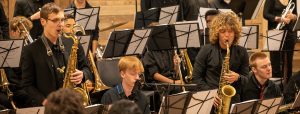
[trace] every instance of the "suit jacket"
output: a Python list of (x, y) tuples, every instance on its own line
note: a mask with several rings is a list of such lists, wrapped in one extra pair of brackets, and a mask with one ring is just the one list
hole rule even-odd
[[(48, 94), (60, 88), (57, 82), (56, 81), (57, 76), (56, 75), (56, 68), (53, 68), (53, 62), (52, 57), (47, 55), (46, 51), (46, 47), (45, 47), (41, 38), (39, 38), (34, 42), (23, 49), (21, 57), (22, 77), (22, 85), (32, 98), (32, 104), (36, 105), (36, 106), (40, 105)], [(81, 45), (79, 45), (77, 53), (77, 69), (78, 69), (84, 72), (84, 77), (89, 77), (90, 73), (83, 49)], [(67, 62), (73, 42), (72, 39), (70, 39), (62, 38), (62, 41), (65, 47), (65, 56)]]

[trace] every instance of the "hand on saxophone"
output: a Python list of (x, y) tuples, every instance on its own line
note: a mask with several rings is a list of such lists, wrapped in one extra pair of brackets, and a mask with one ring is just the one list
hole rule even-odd
[(238, 80), (239, 78), (239, 74), (234, 72), (235, 71), (230, 71), (229, 73), (225, 73), (224, 75), (224, 79), (228, 82), (226, 83), (230, 83), (230, 84)]
[(214, 101), (214, 105), (213, 103), (214, 107), (218, 107), (220, 105), (221, 101), (221, 100), (218, 95), (216, 95)]
[(76, 84), (80, 84), (82, 82), (83, 76), (83, 72), (77, 69), (76, 70), (75, 72), (71, 74), (73, 76), (70, 77), (70, 81)]

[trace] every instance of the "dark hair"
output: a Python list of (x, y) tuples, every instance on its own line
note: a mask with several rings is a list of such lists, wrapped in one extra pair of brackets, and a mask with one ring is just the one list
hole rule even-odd
[(63, 11), (59, 6), (52, 2), (50, 3), (48, 3), (44, 5), (41, 9), (40, 13), (40, 17), (44, 19), (48, 19), (48, 15), (52, 13), (58, 14), (60, 11)]
[(142, 114), (142, 113), (137, 104), (132, 101), (124, 99), (121, 100), (116, 102), (112, 104), (112, 105), (108, 112), (110, 114)]
[(85, 114), (84, 109), (83, 102), (81, 94), (72, 89), (64, 88), (62, 88), (57, 91), (53, 92), (47, 97), (47, 101), (45, 105), (45, 114)]
[(64, 15), (65, 19), (65, 20), (70, 19), (75, 19), (73, 15), (71, 14), (66, 14)]
[(208, 10), (205, 14), (205, 19), (207, 19), (207, 16), (214, 16), (218, 14), (219, 14), (219, 10)]

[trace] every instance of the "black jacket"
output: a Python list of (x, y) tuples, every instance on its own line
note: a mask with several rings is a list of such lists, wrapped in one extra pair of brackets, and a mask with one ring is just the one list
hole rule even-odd
[(290, 103), (294, 101), (295, 99), (296, 93), (299, 92), (300, 88), (300, 71), (299, 71), (291, 77), (290, 80), (286, 86), (285, 85), (284, 92), (284, 99), (285, 103)]
[[(63, 81), (56, 78), (63, 78), (57, 76), (57, 72), (56, 68), (53, 67), (54, 65), (52, 57), (47, 55), (47, 53), (46, 48), (43, 43), (42, 38), (40, 38), (36, 40), (36, 41), (29, 45), (24, 47), (22, 51), (21, 59), (22, 77), (22, 83), (25, 90), (26, 91), (30, 94), (33, 100), (32, 103), (36, 105), (41, 105), (41, 104), (47, 95), (52, 92), (59, 89), (62, 85), (59, 85), (58, 81)], [(84, 77), (89, 77), (90, 75), (89, 67), (87, 63), (85, 55), (83, 49), (81, 45), (77, 46), (79, 48), (77, 52), (77, 69), (83, 71), (84, 75)], [(71, 47), (73, 43), (72, 39), (62, 38), (62, 41), (64, 45), (65, 49), (65, 61), (67, 62), (69, 58)]]
[(9, 24), (6, 17), (2, 4), (0, 4), (0, 39), (9, 39), (9, 33), (8, 35), (9, 32), (8, 27), (9, 29)]

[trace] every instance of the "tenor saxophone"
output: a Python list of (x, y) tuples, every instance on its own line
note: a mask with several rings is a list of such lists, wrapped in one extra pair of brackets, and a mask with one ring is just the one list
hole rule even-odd
[(236, 93), (236, 92), (235, 88), (230, 85), (225, 79), (224, 81), (224, 77), (223, 77), (225, 73), (229, 73), (230, 72), (229, 67), (230, 59), (230, 55), (229, 42), (226, 42), (227, 52), (224, 60), (222, 66), (221, 74), (220, 79), (218, 93), (219, 98), (221, 99), (221, 103), (220, 104), (217, 108), (217, 114), (228, 114), (230, 106), (231, 99)]
[[(84, 88), (76, 87), (76, 85), (70, 81), (70, 77), (72, 76), (71, 74), (75, 72), (77, 64), (77, 51), (79, 42), (76, 36), (75, 35), (75, 34), (68, 35), (66, 34), (62, 34), (67, 38), (71, 38), (73, 40), (74, 44), (72, 46), (71, 52), (68, 60), (68, 64), (65, 75), (64, 79), (63, 88), (72, 88), (76, 91), (80, 93), (82, 96), (83, 101), (83, 105), (85, 106), (89, 105), (89, 101), (90, 101), (89, 95), (86, 90), (82, 89)], [(83, 32), (84, 34), (84, 29)]]
[(13, 98), (13, 94), (10, 90), (9, 87), (8, 87), (10, 83), (8, 82), (6, 74), (4, 69), (0, 69), (1, 75), (1, 81), (0, 79), (1, 83), (0, 87), (1, 85), (3, 89), (6, 90), (7, 96), (10, 101), (11, 105), (12, 105), (13, 109), (17, 109), (17, 107), (15, 105), (12, 96)]

